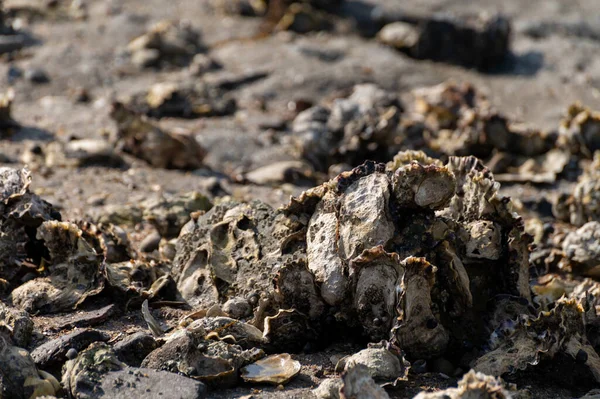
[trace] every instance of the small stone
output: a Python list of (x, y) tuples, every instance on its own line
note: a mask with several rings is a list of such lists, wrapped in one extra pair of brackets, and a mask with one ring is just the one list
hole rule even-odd
[(50, 81), (50, 79), (48, 75), (43, 69), (37, 68), (30, 68), (25, 71), (24, 75), (25, 79), (33, 83), (39, 84), (43, 84), (51, 82)]
[(189, 69), (190, 73), (195, 76), (200, 76), (212, 70), (218, 69), (219, 65), (213, 59), (206, 55), (201, 53), (195, 55), (192, 60)]
[(147, 253), (153, 252), (159, 248), (159, 246), (161, 238), (160, 234), (155, 231), (150, 234), (144, 238), (140, 244), (140, 251)]
[(349, 357), (345, 362), (345, 370), (347, 371), (356, 365), (364, 365), (370, 376), (376, 380), (392, 380), (406, 374), (406, 370), (404, 370), (399, 358), (396, 355), (384, 348), (367, 348)]
[(72, 348), (71, 348), (67, 351), (66, 356), (66, 358), (70, 360), (71, 360), (77, 357), (78, 353), (76, 349)]
[(378, 34), (378, 39), (383, 43), (399, 49), (410, 48), (418, 43), (419, 37), (419, 32), (417, 28), (409, 23), (401, 22), (396, 22), (385, 25)]
[(343, 381), (339, 378), (328, 378), (323, 380), (319, 386), (312, 391), (315, 396), (320, 399), (340, 399), (339, 391), (343, 384)]
[(146, 356), (151, 352), (158, 347), (158, 344), (152, 336), (144, 332), (137, 332), (120, 341), (114, 345), (113, 349), (119, 359), (120, 360), (130, 366), (139, 367)]
[(206, 397), (206, 387), (202, 382), (173, 373), (165, 371), (158, 371), (150, 369), (143, 369), (132, 368), (122, 370), (109, 372), (102, 378), (100, 387), (97, 398), (128, 399), (139, 397), (150, 399), (200, 399)]
[(11, 65), (8, 70), (7, 73), (7, 79), (9, 84), (11, 84), (22, 77), (23, 73), (22, 69), (19, 68)]
[(160, 60), (160, 52), (155, 49), (143, 49), (133, 53), (131, 59), (132, 64), (140, 68), (152, 67), (157, 65)]
[(252, 308), (247, 300), (243, 298), (235, 297), (237, 298), (232, 298), (225, 302), (223, 306), (223, 311), (228, 314), (231, 318), (240, 319), (249, 316), (252, 312)]
[(88, 198), (86, 202), (88, 205), (93, 206), (103, 206), (105, 203), (106, 199), (106, 195), (104, 194), (99, 194), (97, 195), (93, 195)]

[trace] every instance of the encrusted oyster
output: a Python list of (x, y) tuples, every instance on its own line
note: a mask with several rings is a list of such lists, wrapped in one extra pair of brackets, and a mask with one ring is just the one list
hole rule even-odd
[(561, 298), (555, 304), (552, 310), (546, 312), (542, 312), (536, 317), (521, 316), (522, 320), (516, 322), (513, 328), (509, 330), (507, 336), (496, 343), (496, 347), (479, 358), (474, 364), (473, 369), (490, 375), (501, 376), (523, 371), (533, 366), (540, 368), (546, 367), (552, 374), (554, 378), (561, 380), (570, 380), (569, 384), (583, 384), (592, 387), (600, 381), (600, 357), (590, 344), (585, 334), (586, 326), (584, 320), (584, 309), (576, 299)]
[(600, 150), (600, 113), (593, 111), (579, 103), (575, 103), (570, 106), (567, 111), (565, 116), (561, 122), (559, 129), (559, 133), (562, 141), (572, 149), (572, 151), (577, 152), (589, 157), (594, 154), (595, 151)]
[(600, 152), (595, 152), (593, 161), (579, 178), (571, 196), (564, 197), (560, 196), (556, 199), (555, 209), (558, 210), (562, 208), (567, 208), (562, 211), (555, 212), (555, 216), (560, 219), (567, 221), (574, 225), (581, 226), (590, 221), (600, 221)]
[(595, 277), (600, 277), (600, 222), (596, 221), (592, 221), (585, 224), (578, 229), (568, 234), (563, 241), (562, 248), (565, 256), (568, 260), (570, 271), (576, 272), (577, 274)]
[(249, 204), (221, 203), (184, 227), (178, 241), (173, 273), (181, 292), (188, 302), (207, 309), (234, 296), (246, 296), (255, 309), (254, 325), (263, 329), (264, 347), (267, 351), (299, 351), (307, 344), (325, 343), (329, 330), (344, 328), (348, 334), (356, 333), (370, 341), (393, 339), (411, 359), (431, 359), (447, 354), (459, 354), (486, 346), (490, 332), (487, 322), (493, 310), (489, 305), (497, 297), (506, 296), (526, 303), (530, 300), (528, 262), (530, 237), (525, 233), (522, 221), (511, 209), (510, 200), (499, 196), (492, 174), (475, 157), (451, 158), (446, 166), (419, 153), (398, 154), (388, 170), (384, 165), (369, 162), (291, 200), (289, 205), (277, 211), (257, 202)]
[(32, 312), (38, 312), (49, 313), (74, 308), (88, 297), (97, 294), (102, 290), (104, 281), (101, 271), (102, 258), (84, 238), (80, 229), (74, 224), (66, 222), (46, 221), (38, 229), (37, 238), (42, 240), (50, 255), (47, 277), (42, 277), (29, 281), (13, 290), (11, 296), (13, 303), (20, 308)]
[(357, 165), (365, 159), (383, 160), (388, 159), (398, 150), (401, 137), (397, 129), (403, 108), (398, 98), (394, 95), (372, 84), (361, 84), (354, 87), (352, 94), (348, 97), (335, 100), (331, 106), (325, 106), (317, 105), (298, 114), (293, 123), (293, 131), (299, 148), (304, 158), (311, 162), (319, 170), (326, 170), (330, 165), (342, 162), (352, 165)]
[[(232, 386), (237, 382), (239, 369), (245, 365), (264, 357), (264, 352), (257, 348), (245, 350), (240, 346), (230, 344), (224, 341), (210, 341), (219, 336), (218, 327), (213, 332), (213, 336), (201, 326), (188, 326), (187, 328), (175, 334), (162, 346), (149, 354), (142, 363), (142, 367), (146, 367), (180, 373), (207, 383), (219, 386)], [(223, 339), (227, 339), (227, 333), (221, 332)]]

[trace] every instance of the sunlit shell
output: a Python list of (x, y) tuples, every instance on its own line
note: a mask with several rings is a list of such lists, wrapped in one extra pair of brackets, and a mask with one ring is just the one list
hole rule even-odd
[(289, 354), (277, 354), (260, 360), (241, 369), (241, 378), (248, 382), (259, 383), (266, 383), (278, 385), (287, 383), (300, 372), (301, 368), (300, 362), (293, 360)]

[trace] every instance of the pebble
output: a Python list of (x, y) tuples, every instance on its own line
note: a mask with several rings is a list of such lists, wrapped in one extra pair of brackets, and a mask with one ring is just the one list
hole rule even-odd
[(145, 253), (149, 253), (154, 251), (158, 249), (159, 247), (160, 242), (161, 238), (160, 234), (158, 232), (154, 231), (145, 237), (140, 244), (140, 250)]
[(33, 83), (39, 84), (43, 84), (51, 82), (50, 81), (50, 79), (48, 75), (43, 69), (37, 68), (30, 68), (25, 71), (24, 75), (25, 79)]
[(223, 311), (233, 318), (237, 319), (241, 319), (248, 316), (252, 313), (252, 308), (247, 300), (243, 298), (236, 297), (230, 299), (224, 303), (223, 307)]

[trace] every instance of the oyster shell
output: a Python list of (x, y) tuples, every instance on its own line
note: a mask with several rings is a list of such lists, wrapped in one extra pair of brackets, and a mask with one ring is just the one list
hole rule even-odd
[(161, 347), (156, 349), (147, 356), (142, 363), (142, 367), (164, 370), (179, 373), (202, 381), (212, 385), (221, 386), (232, 386), (236, 384), (238, 376), (238, 370), (245, 365), (263, 357), (265, 353), (259, 349), (244, 350), (239, 345), (232, 345), (222, 341), (208, 341), (204, 339), (204, 331), (201, 327), (193, 330), (189, 327), (176, 333)]
[(127, 105), (135, 111), (153, 118), (172, 117), (195, 118), (201, 117), (231, 115), (236, 111), (236, 101), (221, 88), (217, 85), (201, 81), (193, 85), (178, 83), (157, 83), (151, 86), (147, 92), (143, 92), (134, 96)]
[(335, 100), (331, 106), (314, 106), (298, 114), (293, 123), (294, 139), (304, 158), (313, 164), (316, 170), (326, 171), (329, 166), (343, 162), (354, 166), (366, 159), (381, 160), (390, 158), (399, 148), (400, 135), (397, 129), (403, 108), (399, 100), (394, 94), (387, 92), (373, 84), (361, 84), (354, 86), (352, 93), (349, 97)]
[(327, 193), (318, 204), (309, 222), (306, 236), (307, 256), (308, 267), (315, 276), (315, 280), (321, 284), (320, 295), (327, 304), (333, 306), (337, 305), (345, 299), (347, 286), (349, 282), (345, 265), (338, 253), (337, 237), (338, 231), (338, 220), (336, 214), (336, 202), (334, 193)]
[(596, 221), (592, 221), (585, 224), (578, 229), (568, 234), (565, 238), (562, 245), (562, 249), (570, 264), (570, 270), (580, 275), (595, 277), (600, 277), (600, 222)]
[(54, 141), (42, 146), (35, 145), (27, 150), (21, 157), (21, 161), (26, 164), (32, 164), (39, 168), (43, 166), (51, 168), (62, 167), (87, 167), (91, 166), (122, 167), (126, 165), (125, 161), (120, 155), (115, 152), (114, 145), (103, 139), (78, 139), (65, 142)]
[(164, 194), (159, 198), (148, 199), (139, 205), (143, 210), (143, 218), (155, 227), (162, 237), (170, 239), (178, 236), (182, 227), (191, 219), (190, 213), (209, 210), (212, 206), (211, 201), (204, 195), (196, 191), (192, 191), (181, 195), (175, 196)]
[[(568, 299), (563, 297), (556, 302), (554, 308), (547, 312), (541, 312), (538, 317), (534, 318), (525, 317), (524, 321), (519, 321), (504, 339), (499, 340), (495, 348), (481, 356), (475, 363), (473, 368), (486, 374), (499, 376), (525, 370), (533, 366), (540, 368), (552, 361), (550, 369), (554, 379), (571, 378), (579, 383), (592, 386), (600, 381), (600, 357), (589, 343), (585, 334), (584, 311), (580, 303), (574, 298)], [(573, 368), (577, 368), (577, 373), (573, 373)], [(561, 373), (561, 366), (566, 370)]]
[(57, 395), (60, 389), (60, 385), (52, 375), (38, 371), (34, 362), (29, 353), (24, 349), (11, 345), (4, 337), (0, 329), (0, 392), (7, 397), (18, 399), (30, 398), (34, 398), (45, 395)]
[(11, 294), (12, 301), (16, 306), (29, 312), (36, 312), (51, 313), (76, 307), (88, 297), (97, 294), (103, 289), (104, 281), (101, 272), (102, 259), (82, 236), (82, 232), (76, 225), (66, 222), (46, 221), (38, 229), (37, 238), (43, 241), (50, 254), (50, 264), (48, 268), (48, 277), (43, 277), (32, 280), (14, 289)]
[(137, 114), (119, 102), (115, 102), (112, 107), (111, 116), (116, 122), (118, 139), (124, 151), (147, 162), (152, 166), (161, 168), (184, 169), (193, 169), (200, 168), (206, 151), (191, 136), (166, 132), (142, 115)]
[(300, 362), (293, 360), (289, 354), (279, 354), (264, 358), (246, 366), (241, 369), (241, 376), (245, 381), (255, 383), (268, 383), (277, 385), (282, 384), (286, 384), (300, 372), (301, 368)]
[(442, 354), (446, 348), (450, 337), (449, 333), (440, 322), (440, 315), (435, 315), (431, 295), (431, 291), (435, 283), (435, 275), (438, 269), (423, 258), (410, 257), (403, 261), (404, 274), (402, 281), (400, 305), (401, 313), (398, 327), (394, 327), (394, 333), (400, 347), (404, 349), (412, 358), (430, 358)]
[(564, 144), (568, 145), (572, 151), (577, 152), (589, 157), (594, 154), (595, 151), (600, 150), (600, 114), (584, 106), (580, 103), (573, 103), (568, 109), (565, 116), (561, 122), (559, 129), (559, 133)]
[(13, 308), (1, 302), (0, 303), (0, 332), (4, 329), (8, 330), (9, 334), (7, 334), (18, 347), (26, 347), (29, 343), (33, 330), (34, 324), (28, 313), (22, 310)]
[(382, 245), (365, 251), (350, 262), (350, 268), (355, 282), (354, 303), (359, 323), (362, 325), (364, 333), (373, 341), (389, 338), (390, 330), (395, 317), (397, 294), (401, 276), (404, 272), (397, 254), (390, 254), (385, 252)]
[[(585, 169), (584, 173), (580, 176), (571, 196), (566, 199), (562, 198), (557, 198), (558, 201), (563, 200), (564, 202), (563, 206), (568, 205), (568, 218), (564, 219), (577, 226), (581, 226), (590, 221), (600, 221), (600, 187), (600, 152), (596, 152), (594, 156), (593, 162)], [(561, 213), (556, 217), (566, 216)]]
[(15, 278), (23, 273), (23, 266), (27, 265), (32, 266), (29, 261), (40, 262), (44, 248), (35, 236), (36, 229), (45, 221), (60, 219), (60, 214), (48, 203), (29, 191), (29, 186), (31, 182), (31, 177), (29, 171), (25, 169), (19, 170), (6, 167), (1, 167), (0, 172), (0, 230), (0, 280), (9, 286), (16, 283)]
[(500, 15), (490, 15), (486, 13), (481, 13), (477, 15), (435, 15), (431, 16), (403, 15), (399, 21), (384, 26), (378, 34), (379, 40), (417, 59), (429, 59), (473, 67), (483, 70), (492, 68), (503, 60), (509, 51), (511, 28), (509, 19)]
[(348, 261), (360, 255), (364, 250), (381, 245), (385, 245), (393, 237), (394, 227), (389, 211), (390, 181), (384, 173), (373, 173), (350, 184), (339, 201), (338, 228), (339, 239), (338, 243), (341, 259)]

